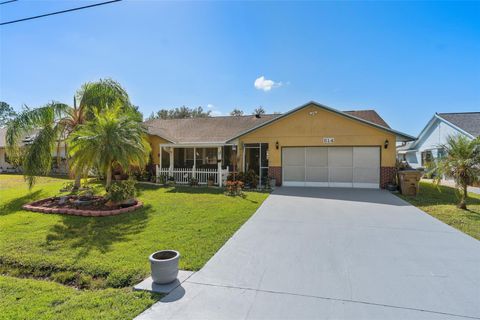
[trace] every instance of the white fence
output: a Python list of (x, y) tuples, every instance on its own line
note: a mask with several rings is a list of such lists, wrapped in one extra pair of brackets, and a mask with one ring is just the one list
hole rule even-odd
[(157, 164), (157, 176), (163, 176), (167, 179), (172, 176), (177, 184), (189, 184), (192, 178), (195, 178), (199, 184), (207, 184), (209, 180), (213, 180), (214, 184), (219, 185), (219, 176), (221, 180), (223, 185), (228, 175), (229, 169), (222, 169), (220, 172), (216, 169), (203, 169), (181, 168), (160, 168)]

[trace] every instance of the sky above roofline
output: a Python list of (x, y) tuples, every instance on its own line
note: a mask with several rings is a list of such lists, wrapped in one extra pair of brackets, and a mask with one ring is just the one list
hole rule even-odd
[[(286, 112), (309, 101), (314, 100), (339, 110), (375, 109), (391, 127), (416, 136), (435, 113), (480, 111), (480, 2), (304, 2), (260, 3), (124, 1), (107, 6), (0, 27), (0, 98), (19, 110), (23, 103), (34, 108), (54, 100), (71, 103), (73, 95), (83, 82), (110, 77), (119, 81), (128, 91), (133, 101), (146, 116), (157, 109), (182, 106), (202, 106), (216, 115), (226, 114), (236, 107), (249, 113), (261, 105), (270, 113)], [(71, 7), (72, 1), (19, 1), (0, 7), (0, 22)]]

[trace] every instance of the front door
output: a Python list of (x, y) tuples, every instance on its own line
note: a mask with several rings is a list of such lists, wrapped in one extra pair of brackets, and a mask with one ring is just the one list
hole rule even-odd
[(244, 144), (244, 172), (246, 173), (251, 170), (252, 170), (258, 175), (259, 179), (259, 185), (263, 185), (267, 182), (268, 174), (268, 158), (267, 160), (268, 144), (266, 143), (262, 143), (258, 144)]

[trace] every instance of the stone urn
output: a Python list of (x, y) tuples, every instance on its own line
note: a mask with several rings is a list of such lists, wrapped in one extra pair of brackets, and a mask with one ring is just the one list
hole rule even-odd
[(157, 284), (165, 284), (173, 282), (177, 279), (178, 271), (178, 266), (180, 255), (178, 251), (172, 250), (162, 250), (154, 253), (149, 257), (151, 268), (151, 274), (153, 282)]

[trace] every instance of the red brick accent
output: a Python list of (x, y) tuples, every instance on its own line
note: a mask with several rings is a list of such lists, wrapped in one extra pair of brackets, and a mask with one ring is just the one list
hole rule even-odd
[(380, 174), (380, 186), (382, 189), (386, 188), (386, 186), (388, 183), (395, 182), (395, 178), (396, 174), (397, 171), (395, 167), (381, 167)]
[(269, 177), (274, 177), (276, 180), (276, 186), (281, 186), (282, 184), (282, 167), (274, 167), (270, 166), (268, 169), (268, 173)]
[(134, 205), (129, 207), (112, 210), (97, 211), (77, 209), (61, 208), (47, 208), (40, 205), (41, 202), (48, 199), (44, 199), (27, 204), (22, 207), (24, 210), (37, 212), (50, 213), (55, 213), (71, 215), (82, 216), (98, 216), (98, 217), (115, 215), (127, 212), (131, 212), (143, 207), (143, 203), (139, 201)]

